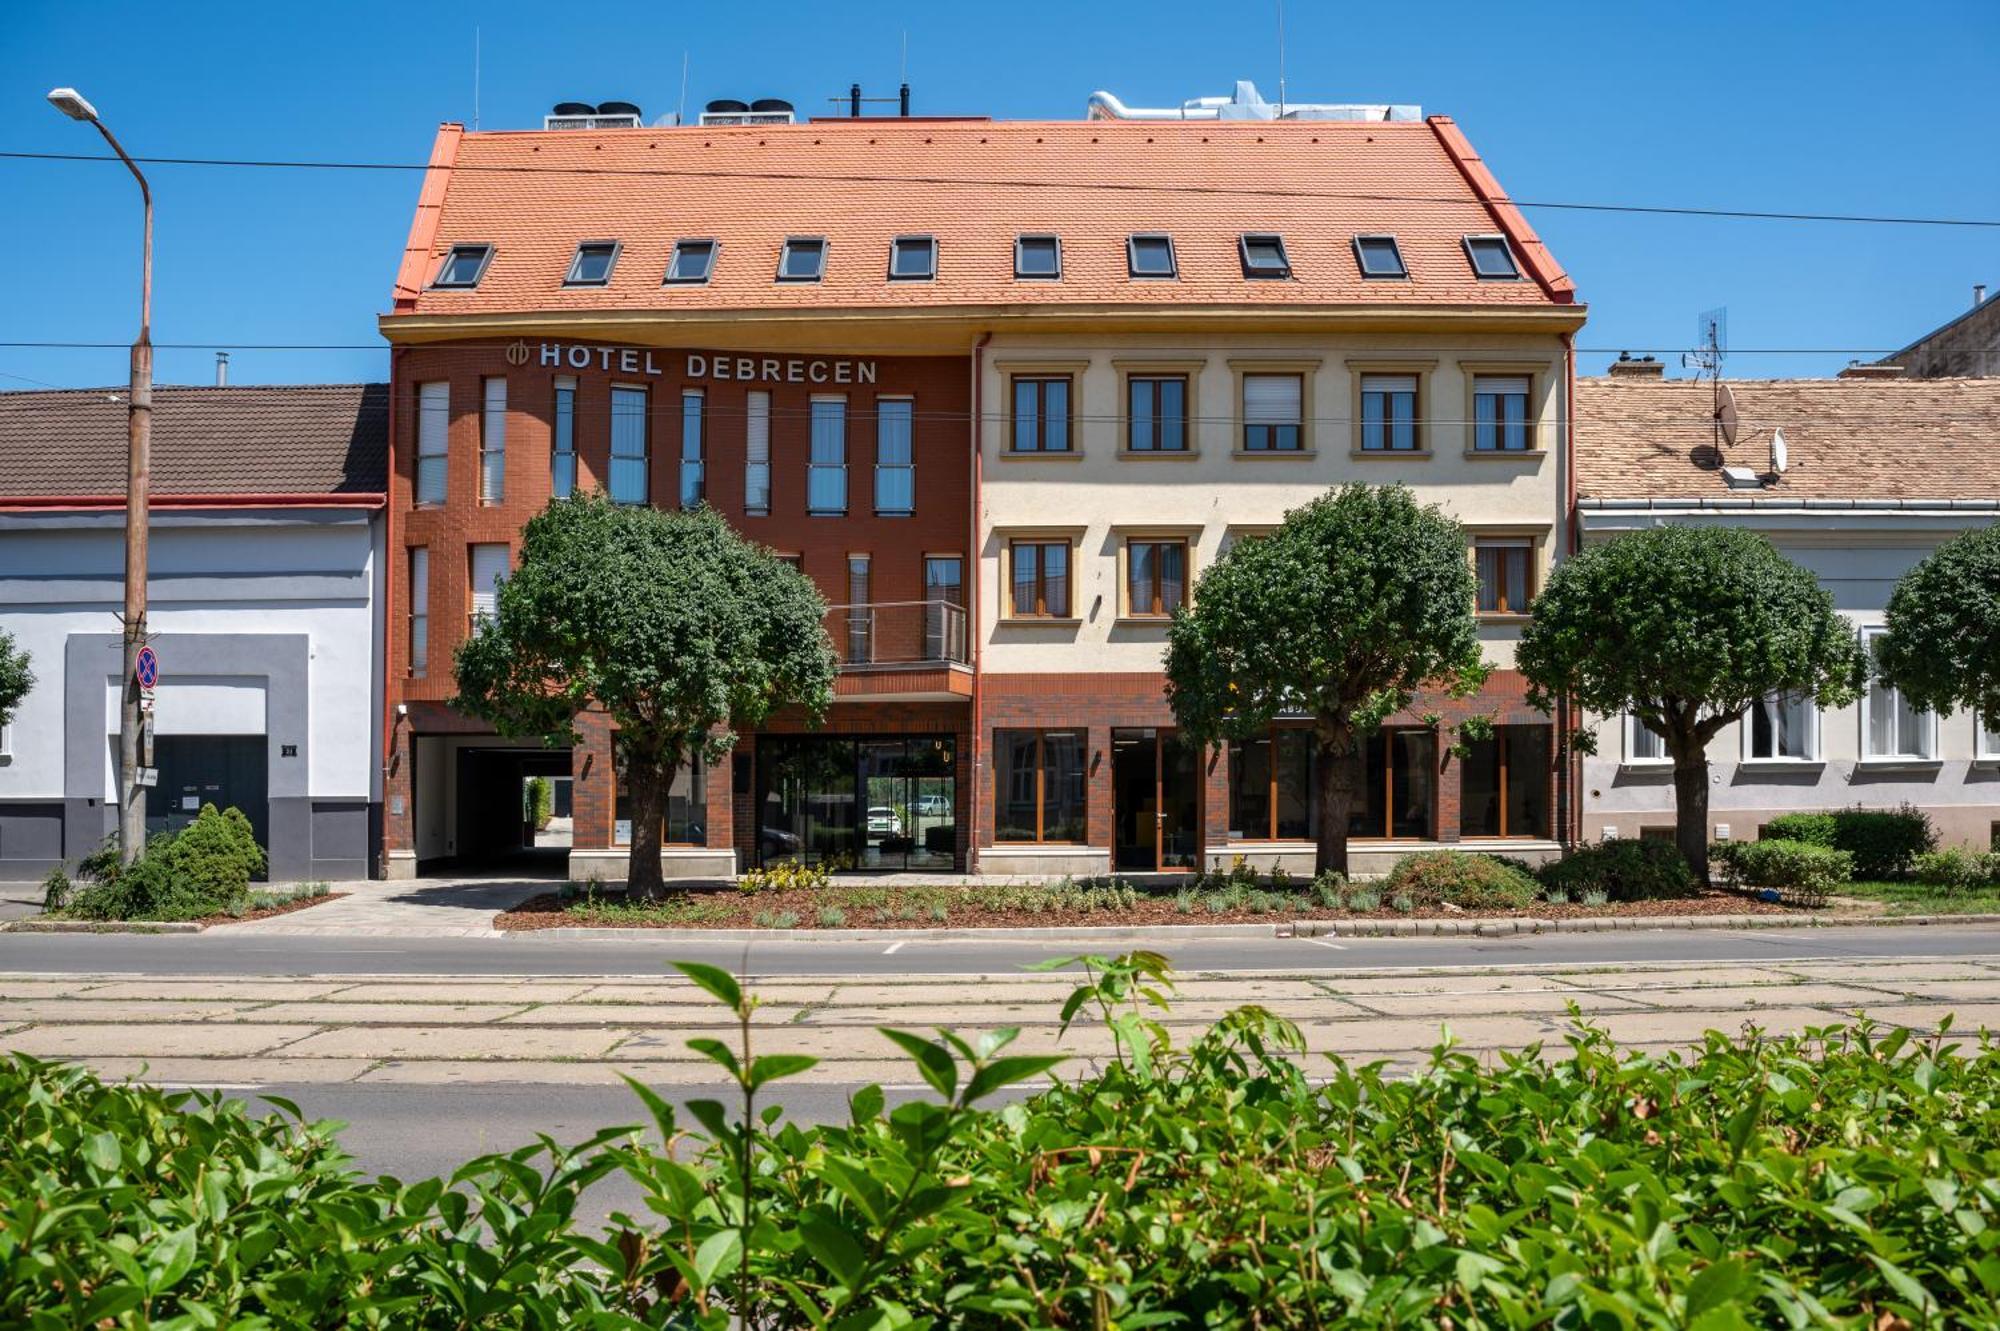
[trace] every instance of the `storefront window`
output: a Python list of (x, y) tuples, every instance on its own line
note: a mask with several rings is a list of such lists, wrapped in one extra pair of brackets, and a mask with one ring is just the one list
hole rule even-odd
[(996, 840), (1004, 842), (1082, 842), (1085, 838), (1085, 766), (1086, 740), (1084, 731), (1004, 731), (995, 731)]
[[(668, 790), (662, 825), (662, 843), (666, 845), (706, 846), (706, 776), (704, 764), (696, 757), (678, 769)], [(622, 846), (631, 844), (633, 826), (629, 786), (622, 757), (619, 761), (612, 844)]]
[(1461, 764), (1461, 831), (1464, 836), (1547, 838), (1551, 835), (1551, 727), (1544, 725), (1496, 726), (1493, 738), (1473, 742)]
[[(1309, 840), (1317, 837), (1318, 822), (1313, 800), (1314, 742), (1311, 731), (1303, 726), (1279, 726), (1265, 736), (1230, 743), (1230, 836), (1240, 840)], [(1355, 759), (1354, 789), (1348, 835), (1358, 839), (1401, 838), (1430, 839), (1434, 834), (1436, 739), (1430, 730), (1398, 729), (1370, 735)]]

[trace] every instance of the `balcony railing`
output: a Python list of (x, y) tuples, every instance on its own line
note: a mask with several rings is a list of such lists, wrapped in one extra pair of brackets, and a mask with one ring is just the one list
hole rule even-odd
[(839, 605), (830, 607), (825, 621), (843, 671), (962, 664), (969, 662), (966, 608), (946, 600), (929, 600)]

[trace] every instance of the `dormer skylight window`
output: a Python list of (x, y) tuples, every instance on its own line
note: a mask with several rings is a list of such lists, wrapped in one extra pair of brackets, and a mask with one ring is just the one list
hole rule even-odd
[(670, 284), (699, 284), (709, 281), (713, 268), (717, 246), (713, 239), (682, 239), (676, 243), (664, 281)]
[(1240, 254), (1245, 278), (1262, 278), (1283, 279), (1292, 275), (1282, 236), (1275, 234), (1244, 234), (1239, 239)]
[(1136, 234), (1128, 237), (1128, 272), (1132, 278), (1173, 278), (1177, 276), (1175, 257), (1171, 237), (1164, 234)]
[(1061, 254), (1059, 237), (1052, 235), (1020, 235), (1015, 242), (1015, 278), (1022, 279), (1056, 280), (1061, 278)]
[(471, 288), (476, 286), (491, 258), (494, 249), (490, 244), (454, 245), (441, 266), (433, 285), (442, 288)]
[(777, 275), (778, 281), (795, 282), (817, 282), (823, 277), (826, 243), (823, 237), (789, 237), (785, 242)]
[(1357, 235), (1353, 243), (1358, 264), (1363, 278), (1390, 279), (1407, 278), (1408, 274), (1395, 237), (1391, 235)]
[(602, 286), (608, 283), (620, 249), (619, 243), (614, 241), (587, 241), (579, 244), (564, 282), (565, 286)]
[(1507, 240), (1503, 235), (1467, 235), (1463, 242), (1475, 274), (1482, 279), (1509, 280), (1518, 279), (1521, 274)]
[(934, 237), (926, 235), (896, 237), (892, 240), (889, 275), (892, 280), (925, 280), (935, 278), (937, 269), (937, 245)]

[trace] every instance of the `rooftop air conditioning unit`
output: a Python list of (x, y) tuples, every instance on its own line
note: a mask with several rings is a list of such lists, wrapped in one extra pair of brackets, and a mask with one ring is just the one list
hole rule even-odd
[(622, 102), (608, 102), (598, 106), (574, 102), (558, 103), (549, 114), (544, 117), (543, 130), (616, 129), (641, 127), (643, 120), (640, 108), (634, 104)]
[(795, 123), (795, 109), (790, 102), (774, 98), (764, 98), (748, 103), (733, 99), (719, 99), (708, 102), (699, 117), (699, 124), (705, 126), (731, 126), (787, 124)]

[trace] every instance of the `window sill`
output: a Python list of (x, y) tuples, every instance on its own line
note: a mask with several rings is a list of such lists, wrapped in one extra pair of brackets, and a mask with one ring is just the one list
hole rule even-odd
[(1350, 449), (1350, 456), (1357, 460), (1380, 461), (1416, 460), (1428, 460), (1433, 456), (1429, 448), (1410, 450), (1369, 449)]
[(1045, 628), (1080, 627), (1083, 621), (1079, 618), (1072, 617), (1018, 616), (1007, 616), (998, 620), (998, 627), (1040, 627)]
[(1289, 450), (1272, 449), (1268, 450), (1254, 450), (1238, 448), (1231, 453), (1236, 458), (1248, 460), (1307, 460), (1317, 456), (1317, 450), (1313, 448)]
[(1739, 769), (1773, 772), (1825, 769), (1826, 761), (1822, 758), (1753, 758), (1741, 759), (1738, 764)]
[(876, 509), (873, 514), (878, 518), (901, 519), (908, 519), (914, 516), (913, 510), (886, 510)]
[(1475, 611), (1475, 618), (1478, 623), (1484, 625), (1522, 625), (1531, 621), (1532, 615), (1527, 612), (1481, 612)]
[(1486, 461), (1508, 461), (1519, 460), (1538, 461), (1548, 456), (1548, 449), (1518, 450), (1490, 450), (1467, 449), (1464, 454), (1467, 459)]
[(1669, 758), (1661, 759), (1624, 759), (1619, 762), (1620, 773), (1645, 774), (1660, 774), (1671, 775), (1674, 769), (1673, 761)]
[(807, 516), (811, 518), (844, 518), (848, 516), (847, 511), (843, 510), (809, 510)]
[(1172, 622), (1172, 615), (1127, 615), (1119, 615), (1113, 622), (1113, 627), (1168, 627)]
[(1170, 460), (1174, 461), (1194, 459), (1199, 456), (1199, 451), (1194, 449), (1166, 450), (1143, 450), (1121, 449), (1117, 455), (1120, 459), (1143, 460)]
[(1940, 771), (1943, 765), (1942, 759), (1911, 757), (1864, 757), (1855, 763), (1855, 771), (1879, 772), (1894, 771), (1929, 772)]
[(1026, 451), (1004, 450), (997, 455), (1003, 461), (1052, 461), (1071, 462), (1080, 461), (1083, 455), (1080, 450), (1062, 450)]

